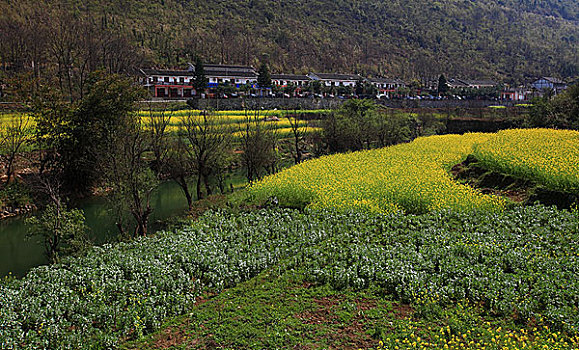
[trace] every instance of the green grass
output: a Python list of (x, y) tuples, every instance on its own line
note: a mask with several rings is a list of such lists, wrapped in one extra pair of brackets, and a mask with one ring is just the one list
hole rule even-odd
[(160, 330), (139, 340), (126, 343), (121, 347), (126, 350), (170, 348), (171, 349), (276, 349), (280, 348), (335, 349), (443, 349), (447, 347), (451, 349), (518, 349), (522, 348), (539, 349), (574, 349), (578, 339), (552, 330), (540, 319), (523, 326), (517, 319), (492, 316), (479, 305), (464, 301), (442, 307), (427, 300), (421, 300), (409, 305), (394, 299), (379, 288), (373, 287), (364, 290), (346, 289), (337, 290), (327, 285), (311, 284), (303, 271), (273, 269), (220, 294), (208, 294), (198, 298), (197, 305), (186, 315), (174, 318), (165, 323)]

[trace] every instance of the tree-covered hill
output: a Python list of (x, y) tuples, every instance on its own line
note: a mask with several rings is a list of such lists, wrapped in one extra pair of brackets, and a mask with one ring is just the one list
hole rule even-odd
[(8, 31), (20, 25), (40, 25), (53, 26), (62, 16), (63, 9), (71, 9), (74, 18), (83, 18), (83, 23), (90, 22), (96, 29), (91, 33), (112, 32), (125, 38), (143, 57), (139, 64), (164, 67), (180, 67), (197, 55), (202, 56), (206, 62), (256, 64), (267, 57), (274, 71), (305, 72), (309, 70), (354, 72), (411, 78), (433, 77), (442, 72), (455, 76), (504, 79), (508, 82), (521, 82), (539, 75), (573, 77), (579, 75), (579, 0), (446, 0), (442, 1), (420, 0), (283, 0), (138, 0), (86, 1), (72, 0), (16, 1), (2, 0), (0, 4), (0, 28), (4, 43), (0, 47), (3, 63), (9, 60), (11, 45), (23, 46), (14, 37), (5, 40)]

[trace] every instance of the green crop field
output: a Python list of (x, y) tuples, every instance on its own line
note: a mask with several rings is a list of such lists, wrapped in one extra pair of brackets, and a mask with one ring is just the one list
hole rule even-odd
[[(494, 134), (473, 134), (424, 137), (409, 143), (376, 150), (334, 155), (308, 161), (259, 181), (245, 191), (233, 194), (223, 210), (209, 211), (198, 219), (179, 222), (174, 230), (129, 242), (92, 248), (85, 256), (67, 258), (60, 264), (35, 268), (23, 279), (7, 278), (0, 282), (0, 348), (81, 349), (154, 349), (339, 348), (406, 349), (578, 349), (579, 338), (579, 211), (539, 205), (526, 206), (511, 204), (501, 197), (482, 194), (479, 190), (454, 181), (448, 170), (473, 154), (490, 170), (517, 176), (573, 195), (577, 186), (577, 132), (533, 129), (504, 131)], [(266, 201), (268, 209), (247, 209), (246, 200)]]
[[(327, 339), (291, 312), (298, 305), (272, 304), (272, 300), (257, 298), (272, 293), (287, 303), (294, 298), (304, 298), (302, 309), (314, 301), (303, 288), (315, 288), (308, 293), (324, 293), (339, 300), (351, 297), (351, 304), (337, 313), (346, 323), (361, 312), (355, 304), (363, 296), (375, 300), (369, 308), (365, 335), (376, 348), (381, 340), (389, 348), (422, 338), (434, 348), (460, 348), (472, 342), (523, 346), (571, 349), (577, 339), (579, 282), (576, 277), (579, 266), (579, 230), (577, 214), (538, 206), (511, 210), (501, 213), (478, 212), (467, 215), (448, 211), (417, 216), (396, 214), (369, 214), (353, 212), (269, 210), (243, 214), (210, 213), (172, 233), (164, 233), (130, 243), (93, 249), (86, 257), (70, 259), (62, 264), (36, 268), (22, 280), (6, 280), (0, 284), (0, 342), (4, 348), (14, 347), (71, 349), (88, 348), (117, 348), (121, 340), (135, 339), (160, 327), (167, 317), (187, 313), (201, 339), (192, 338), (182, 348), (193, 348), (206, 337), (228, 348), (273, 348), (299, 344), (303, 341), (323, 347)], [(238, 297), (218, 299), (196, 311), (198, 297), (225, 291)], [(402, 321), (388, 316), (393, 303), (408, 306), (409, 319)], [(257, 312), (272, 311), (258, 321), (248, 308)], [(251, 296), (256, 297), (252, 305), (239, 304)], [(237, 284), (250, 280), (239, 289), (234, 289)]]

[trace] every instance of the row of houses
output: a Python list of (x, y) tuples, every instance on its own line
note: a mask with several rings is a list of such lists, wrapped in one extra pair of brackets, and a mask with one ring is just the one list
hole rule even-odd
[(541, 77), (530, 84), (530, 86), (524, 87), (506, 87), (501, 91), (500, 96), (501, 100), (520, 101), (524, 101), (543, 94), (544, 92), (548, 91), (556, 95), (567, 88), (568, 84), (560, 79), (552, 77)]
[[(378, 92), (378, 96), (390, 97), (398, 93), (401, 89), (406, 87), (405, 82), (399, 79), (379, 78), (365, 78), (357, 74), (318, 73), (312, 72), (306, 75), (288, 74), (271, 74), (272, 84), (279, 87), (294, 86), (298, 91), (316, 81), (323, 86), (330, 87), (348, 87), (353, 88), (360, 81), (374, 85)], [(195, 73), (195, 66), (190, 63), (188, 69), (182, 70), (140, 69), (140, 81), (151, 93), (155, 98), (189, 98), (195, 95), (193, 84)], [(253, 86), (257, 85), (258, 73), (252, 66), (208, 64), (204, 66), (205, 75), (208, 81), (208, 88), (214, 88), (222, 84), (228, 84), (237, 88), (249, 85)], [(532, 88), (505, 89), (501, 94), (501, 99), (518, 101), (527, 99), (534, 93), (548, 89), (558, 92), (567, 87), (562, 80), (549, 77), (544, 77), (532, 83)], [(495, 88), (499, 83), (489, 80), (448, 79), (448, 86), (452, 89), (472, 89)], [(433, 91), (437, 89), (438, 80), (433, 80), (425, 83), (424, 88)]]
[[(373, 84), (382, 93), (393, 93), (407, 85), (399, 79), (375, 78), (368, 79), (356, 74), (312, 73), (306, 75), (288, 74), (274, 74), (270, 76), (273, 84), (279, 87), (294, 86), (298, 88), (302, 88), (315, 81), (327, 87), (355, 87), (360, 80)], [(195, 92), (193, 85), (195, 73), (195, 66), (190, 64), (187, 70), (140, 69), (140, 81), (151, 92), (154, 97), (161, 98), (186, 98), (194, 96)], [(204, 72), (208, 82), (208, 88), (214, 88), (221, 84), (228, 84), (238, 88), (244, 85), (256, 86), (258, 74), (252, 66), (204, 64)]]

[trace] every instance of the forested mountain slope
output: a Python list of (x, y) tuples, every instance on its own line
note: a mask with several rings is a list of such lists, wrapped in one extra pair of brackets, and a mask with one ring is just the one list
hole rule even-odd
[[(517, 83), (541, 75), (571, 77), (579, 75), (579, 0), (446, 0), (442, 1), (422, 0), (237, 0), (115, 0), (111, 1), (81, 0), (7, 1), (0, 1), (0, 24), (5, 28), (33, 22), (52, 27), (62, 17), (61, 12), (72, 8), (74, 18), (83, 18), (97, 29), (93, 33), (110, 31), (125, 37), (142, 56), (141, 65), (178, 68), (199, 54), (207, 62), (254, 64), (268, 56), (273, 71), (304, 72), (309, 70), (355, 72), (409, 78), (433, 76), (443, 72), (453, 76), (495, 78)], [(2, 46), (4, 61), (8, 61), (9, 41)]]

